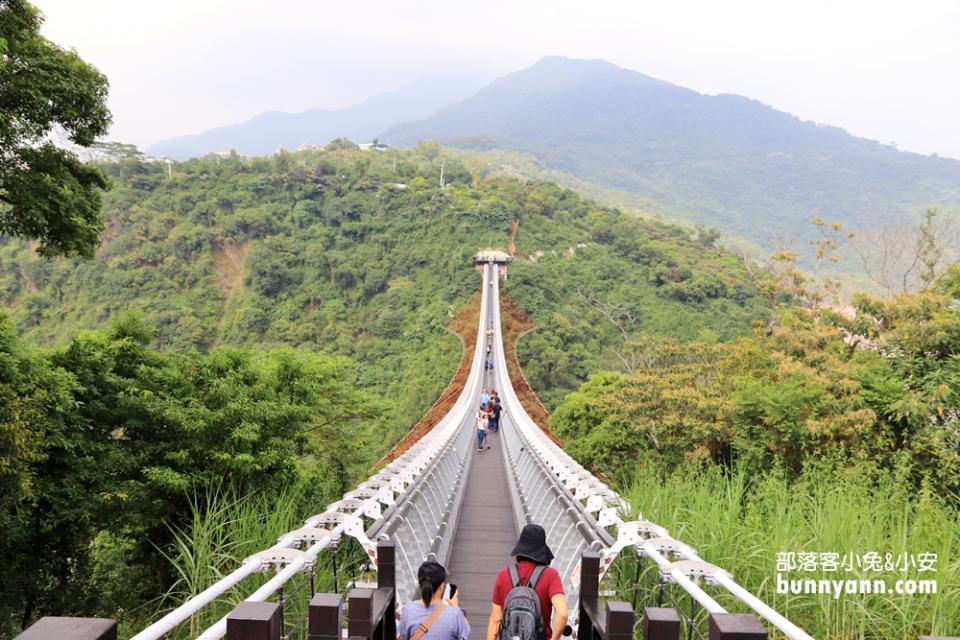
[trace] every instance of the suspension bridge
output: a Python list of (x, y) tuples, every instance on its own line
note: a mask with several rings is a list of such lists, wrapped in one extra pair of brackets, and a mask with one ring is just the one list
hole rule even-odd
[[(811, 640), (811, 636), (737, 583), (732, 573), (699, 557), (695, 550), (631, 509), (619, 495), (569, 456), (526, 412), (511, 384), (502, 337), (499, 290), (502, 265), (480, 258), (483, 291), (472, 363), (463, 391), (443, 418), (427, 433), (377, 473), (293, 531), (283, 534), (275, 545), (246, 559), (235, 570), (134, 635), (132, 640), (159, 640), (165, 636), (203, 640), (262, 640), (368, 638), (394, 640), (396, 616), (402, 604), (417, 598), (416, 571), (428, 559), (443, 563), (461, 592), (460, 603), (471, 620), (473, 640), (485, 637), (494, 574), (510, 561), (509, 553), (521, 528), (529, 522), (543, 525), (566, 591), (571, 615), (569, 632), (579, 640), (676, 639), (680, 638), (745, 639), (783, 637), (793, 640)], [(669, 608), (652, 603), (639, 611), (598, 588), (620, 553), (628, 549), (655, 568), (662, 586), (680, 594)], [(378, 572), (376, 585), (357, 583), (345, 594), (313, 592), (313, 571), (345, 538), (355, 541), (363, 550), (370, 568)], [(25, 640), (105, 640), (116, 637), (116, 623), (100, 619), (44, 618), (20, 636)], [(499, 431), (488, 435), (489, 450), (477, 451), (475, 420), (482, 390), (494, 386), (500, 394), (503, 410)], [(250, 583), (244, 580), (257, 572), (267, 575), (230, 613), (199, 632), (190, 633), (200, 611)], [(291, 580), (309, 574), (309, 602), (293, 614)], [(736, 603), (739, 613), (730, 613), (717, 600)]]

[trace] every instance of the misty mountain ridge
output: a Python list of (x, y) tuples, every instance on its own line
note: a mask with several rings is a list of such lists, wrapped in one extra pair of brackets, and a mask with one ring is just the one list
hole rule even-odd
[(428, 118), (387, 129), (380, 135), (403, 147), (428, 138), (456, 147), (477, 149), (506, 148), (534, 154), (543, 165), (599, 185), (632, 192), (645, 202), (654, 201), (671, 211), (769, 246), (778, 233), (789, 238), (810, 233), (810, 219), (820, 217), (858, 227), (899, 219), (917, 219), (929, 206), (955, 212), (960, 206), (960, 161), (920, 155), (852, 135), (839, 128), (806, 121), (748, 98), (729, 94), (706, 95), (601, 61), (547, 57), (528, 68), (500, 78), (467, 99), (444, 108)]
[(371, 140), (385, 129), (403, 122), (425, 118), (444, 106), (472, 94), (490, 79), (473, 74), (469, 75), (441, 74), (422, 79), (396, 90), (376, 95), (359, 103), (338, 110), (312, 109), (298, 113), (267, 111), (244, 122), (215, 128), (196, 134), (181, 136), (156, 143), (145, 150), (148, 155), (169, 157), (179, 160), (232, 149), (246, 155), (269, 155), (281, 146), (287, 149), (296, 149), (303, 145), (321, 145), (341, 136), (359, 142)]
[(304, 144), (324, 144), (339, 136), (366, 142), (376, 137), (397, 146), (409, 146), (428, 138), (455, 147), (476, 150), (502, 149), (532, 154), (542, 166), (599, 188), (633, 196), (633, 208), (706, 224), (765, 248), (793, 242), (801, 252), (812, 235), (811, 219), (837, 220), (853, 229), (917, 220), (928, 207), (951, 213), (960, 210), (960, 161), (920, 155), (849, 134), (841, 128), (805, 121), (755, 100), (731, 94), (707, 95), (603, 61), (548, 57), (486, 85), (476, 76), (433, 77), (337, 111), (316, 109), (297, 114), (266, 112), (249, 121), (159, 143), (149, 148), (147, 153), (180, 159), (233, 148), (247, 155), (267, 155), (281, 146), (293, 150)]

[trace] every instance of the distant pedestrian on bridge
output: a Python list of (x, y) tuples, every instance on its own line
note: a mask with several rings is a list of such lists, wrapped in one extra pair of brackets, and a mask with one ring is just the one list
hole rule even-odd
[(422, 564), (417, 572), (421, 594), (421, 600), (409, 602), (403, 608), (397, 630), (399, 640), (466, 640), (470, 634), (470, 626), (459, 604), (459, 593), (455, 593), (447, 602), (443, 601), (447, 577), (444, 567), (437, 562), (429, 561)]
[(478, 451), (484, 449), (487, 433), (489, 426), (489, 416), (485, 409), (481, 408), (477, 417), (477, 445)]
[(490, 432), (498, 432), (500, 423), (502, 408), (499, 402), (494, 401), (494, 396), (492, 396), (488, 405), (488, 411), (489, 417), (488, 426)]
[[(523, 529), (511, 555), (516, 557), (516, 563), (501, 569), (495, 580), (492, 597), (492, 607), (489, 619), (486, 640), (510, 640), (518, 635), (526, 636), (525, 629), (533, 636), (522, 640), (559, 640), (568, 620), (568, 609), (561, 576), (557, 570), (549, 566), (554, 556), (546, 542), (546, 534), (542, 525), (528, 524)], [(539, 608), (540, 619), (535, 622), (531, 620), (530, 611)], [(538, 598), (531, 604), (526, 588), (532, 588)], [(556, 616), (551, 627), (551, 617)]]
[(490, 397), (487, 391), (483, 389), (480, 395), (480, 405), (481, 409), (485, 409), (489, 403)]

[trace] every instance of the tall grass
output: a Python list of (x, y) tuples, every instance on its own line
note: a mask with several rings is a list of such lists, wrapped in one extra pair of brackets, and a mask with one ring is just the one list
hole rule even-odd
[[(302, 525), (307, 513), (308, 492), (294, 489), (270, 496), (262, 495), (238, 496), (228, 490), (216, 489), (195, 496), (191, 501), (192, 520), (188, 527), (175, 531), (173, 547), (160, 550), (169, 561), (176, 575), (175, 582), (163, 597), (151, 620), (183, 603), (237, 568), (245, 558), (276, 543), (279, 536)], [(366, 557), (354, 542), (343, 540), (334, 554), (326, 552), (319, 558), (312, 577), (316, 591), (341, 591), (348, 581), (360, 573), (360, 564)], [(173, 639), (193, 638), (232, 610), (236, 605), (274, 574), (254, 573), (181, 625), (167, 637)], [(311, 590), (311, 575), (301, 574), (289, 581), (283, 591), (285, 633), (293, 637), (303, 637), (305, 631), (302, 623)], [(142, 621), (135, 627), (121, 629), (121, 635), (128, 637), (144, 626)], [(335, 563), (337, 563), (337, 581), (333, 580)]]
[[(301, 519), (299, 494), (293, 490), (270, 496), (237, 496), (227, 489), (212, 489), (191, 499), (192, 518), (189, 527), (175, 531), (173, 548), (161, 550), (174, 569), (176, 580), (164, 596), (161, 609), (170, 609), (199, 593), (238, 567), (245, 558), (262, 549), (273, 545), (279, 535), (297, 527)], [(253, 574), (182, 625), (169, 638), (194, 637), (229, 612), (238, 601), (265, 581), (263, 574)]]
[[(957, 499), (937, 496), (925, 488), (916, 490), (898, 474), (823, 467), (809, 470), (799, 480), (789, 481), (775, 470), (759, 478), (748, 478), (742, 473), (723, 474), (719, 469), (675, 471), (664, 477), (650, 470), (641, 470), (627, 495), (637, 512), (669, 529), (672, 536), (693, 546), (705, 560), (728, 570), (742, 585), (817, 638), (825, 640), (912, 640), (919, 634), (960, 635), (960, 528)], [(890, 586), (899, 578), (936, 578), (938, 593), (930, 595), (871, 594), (867, 595), (797, 595), (776, 593), (777, 552), (890, 553), (894, 554), (938, 553), (935, 573), (899, 572), (867, 573), (854, 566), (854, 571), (790, 573), (791, 578), (857, 579), (886, 578)], [(638, 607), (655, 605), (658, 595), (657, 572), (651, 569), (652, 563), (627, 556), (612, 577), (621, 596), (637, 597)], [(720, 588), (707, 588), (730, 611), (749, 611)], [(668, 587), (668, 595), (689, 606), (689, 599), (680, 597), (676, 587)]]

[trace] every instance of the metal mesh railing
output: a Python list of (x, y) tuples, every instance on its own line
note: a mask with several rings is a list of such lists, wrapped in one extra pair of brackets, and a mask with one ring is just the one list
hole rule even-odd
[(469, 457), (472, 453), (472, 430), (461, 427), (445, 452), (439, 456), (436, 464), (419, 478), (403, 502), (387, 513), (367, 534), (372, 539), (390, 539), (396, 544), (397, 596), (400, 603), (414, 598), (417, 569), (423, 561), (432, 559), (445, 564), (448, 558), (464, 489)]

